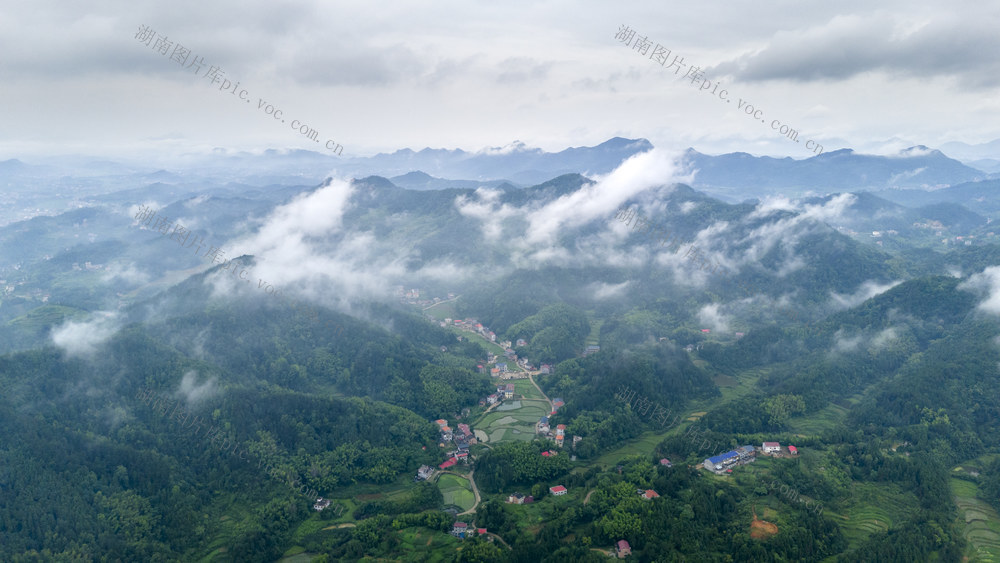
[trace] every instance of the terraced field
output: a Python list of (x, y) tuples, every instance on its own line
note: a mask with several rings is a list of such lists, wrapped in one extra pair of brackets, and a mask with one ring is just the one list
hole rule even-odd
[(894, 485), (863, 483), (854, 483), (854, 502), (845, 512), (839, 515), (827, 511), (823, 514), (832, 515), (841, 526), (852, 549), (874, 533), (887, 530), (916, 511), (917, 501), (911, 493), (903, 493)]
[(819, 411), (805, 416), (791, 418), (788, 422), (790, 429), (798, 434), (815, 435), (822, 433), (822, 431), (832, 428), (843, 421), (847, 414), (849, 409), (842, 406), (831, 403)]
[(975, 483), (952, 477), (950, 484), (957, 506), (960, 522), (964, 523), (963, 534), (969, 543), (969, 547), (966, 554), (970, 561), (976, 561), (989, 562), (1000, 561), (1000, 515), (989, 505), (975, 497), (978, 491)]

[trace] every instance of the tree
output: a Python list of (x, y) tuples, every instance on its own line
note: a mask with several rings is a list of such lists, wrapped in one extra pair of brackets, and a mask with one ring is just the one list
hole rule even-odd
[(798, 395), (781, 394), (770, 397), (764, 401), (764, 410), (770, 417), (768, 423), (775, 427), (779, 427), (783, 425), (788, 418), (793, 415), (805, 412), (805, 404), (803, 398)]

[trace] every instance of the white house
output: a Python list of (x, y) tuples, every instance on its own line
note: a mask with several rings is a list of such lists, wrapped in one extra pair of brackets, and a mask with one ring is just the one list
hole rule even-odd
[(775, 453), (780, 452), (781, 448), (779, 442), (763, 442), (762, 449), (764, 453)]

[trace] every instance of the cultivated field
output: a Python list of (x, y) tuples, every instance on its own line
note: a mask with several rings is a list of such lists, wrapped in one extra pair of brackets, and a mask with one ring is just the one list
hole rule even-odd
[(494, 444), (499, 442), (512, 440), (531, 441), (535, 436), (535, 425), (540, 418), (548, 414), (548, 404), (542, 400), (525, 400), (518, 401), (520, 408), (489, 413), (474, 425), (476, 429), (485, 432), (488, 436), (488, 443)]
[(445, 505), (452, 504), (461, 507), (463, 511), (471, 509), (475, 503), (475, 497), (468, 479), (462, 478), (454, 475), (444, 474), (438, 480), (437, 485), (443, 496)]
[[(887, 530), (916, 512), (918, 504), (916, 497), (911, 493), (904, 493), (895, 485), (864, 483), (853, 483), (853, 502), (836, 521), (840, 524), (852, 549), (868, 538), (871, 534)], [(826, 510), (823, 515), (832, 514)]]
[(971, 561), (982, 561), (987, 562), (1000, 561), (1000, 515), (989, 505), (976, 497), (978, 490), (976, 484), (962, 479), (952, 478), (950, 484), (956, 503), (960, 522), (964, 524), (963, 534), (969, 543), (967, 555)]

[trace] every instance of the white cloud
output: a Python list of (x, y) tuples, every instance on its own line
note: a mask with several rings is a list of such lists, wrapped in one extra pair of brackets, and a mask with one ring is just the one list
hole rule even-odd
[(102, 277), (102, 281), (109, 282), (119, 279), (129, 284), (136, 285), (141, 285), (149, 282), (149, 275), (141, 271), (131, 264), (125, 265), (126, 264), (113, 263), (108, 266), (105, 273)]
[(977, 308), (985, 312), (996, 315), (1000, 315), (1000, 267), (996, 266), (991, 266), (978, 273), (972, 275), (969, 279), (958, 286), (959, 289), (970, 291), (985, 297), (979, 304)]
[(852, 308), (877, 295), (879, 295), (903, 282), (901, 281), (895, 281), (883, 284), (877, 282), (872, 280), (869, 280), (862, 283), (854, 293), (844, 295), (831, 292), (831, 304), (835, 309), (839, 310)]
[[(612, 220), (614, 214), (627, 200), (640, 198), (646, 193), (662, 195), (674, 184), (677, 154), (654, 149), (631, 157), (610, 173), (595, 177), (594, 181), (573, 192), (546, 203), (530, 203), (520, 207), (500, 202), (500, 191), (480, 187), (472, 197), (459, 196), (454, 203), (461, 214), (478, 220), (485, 240), (492, 242), (502, 242), (513, 254), (513, 261), (525, 267), (533, 267), (539, 264), (577, 266), (590, 262), (608, 264), (639, 263), (653, 254), (641, 248), (629, 256), (613, 249), (628, 236), (628, 227)], [(572, 241), (568, 249), (561, 237), (563, 233), (593, 222), (599, 226), (598, 233)], [(645, 209), (655, 213), (657, 203), (651, 202)]]
[(678, 168), (676, 164), (677, 154), (654, 149), (632, 156), (608, 175), (596, 177), (596, 181), (570, 194), (565, 195), (527, 214), (529, 226), (524, 241), (527, 245), (551, 244), (562, 228), (581, 226), (595, 219), (608, 217), (610, 210), (614, 210), (630, 198), (648, 189), (673, 183)]
[(874, 351), (880, 350), (884, 348), (889, 344), (899, 339), (898, 330), (894, 327), (889, 327), (876, 334), (872, 339), (870, 349)]
[(783, 196), (769, 196), (760, 201), (748, 217), (748, 219), (754, 219), (763, 218), (778, 211), (795, 212), (799, 211), (799, 206), (790, 198)]
[(599, 283), (588, 285), (590, 296), (597, 300), (613, 299), (622, 297), (627, 290), (630, 283), (626, 282), (615, 284)]
[(97, 314), (89, 320), (81, 322), (70, 321), (52, 329), (51, 337), (53, 344), (72, 356), (88, 356), (94, 354), (100, 346), (114, 335), (119, 327), (116, 314), (106, 312)]
[(849, 337), (844, 329), (838, 329), (834, 335), (834, 341), (831, 353), (849, 353), (861, 350), (866, 350), (870, 352), (877, 352), (887, 347), (900, 338), (899, 329), (895, 327), (889, 327), (873, 334), (869, 332), (861, 331), (856, 333)]
[(833, 347), (834, 351), (843, 353), (856, 351), (863, 343), (866, 337), (862, 334), (847, 337), (843, 329), (838, 329), (834, 335), (834, 343)]
[(714, 303), (703, 306), (698, 312), (698, 319), (701, 325), (706, 326), (716, 332), (724, 333), (729, 332), (729, 326), (730, 317), (720, 312), (720, 304)]
[(218, 390), (216, 384), (216, 379), (212, 377), (200, 384), (197, 383), (198, 379), (198, 372), (194, 370), (189, 370), (183, 375), (176, 394), (183, 397), (189, 405), (192, 405), (217, 394)]
[(462, 215), (477, 219), (480, 223), (484, 238), (490, 242), (496, 242), (503, 236), (503, 225), (504, 221), (521, 213), (521, 210), (506, 204), (499, 204), (499, 198), (503, 193), (499, 190), (484, 187), (480, 187), (474, 192), (475, 200), (468, 196), (462, 194), (456, 198), (454, 205)]
[[(461, 2), (417, 3), (389, 0), (376, 10), (364, 4), (296, 0), (278, 5), (180, 0), (167, 5), (108, 2), (89, 4), (37, 0), (22, 9), (8, 11), (0, 25), (0, 49), (22, 55), (5, 63), (5, 101), (26, 111), (11, 113), (0, 136), (0, 151), (65, 154), (67, 148), (117, 155), (138, 146), (150, 154), (216, 147), (316, 149), (317, 145), (288, 126), (296, 118), (345, 146), (345, 153), (371, 153), (401, 148), (498, 146), (516, 138), (550, 150), (601, 142), (611, 137), (648, 138), (657, 146), (713, 152), (739, 150), (804, 157), (812, 154), (725, 104), (704, 94), (612, 38), (621, 22), (665, 46), (729, 90), (731, 98), (745, 97), (828, 147), (872, 145), (901, 134), (927, 144), (965, 134), (984, 141), (996, 137), (997, 100), (982, 94), (996, 86), (998, 8), (990, 3), (885, 0), (877, 5), (854, 0), (789, 10), (787, 3), (760, 4), (723, 13), (704, 4), (663, 19), (660, 5), (516, 1), (483, 8)], [(226, 73), (224, 77), (246, 88), (254, 103), (241, 102), (133, 38), (144, 23)], [(272, 102), (289, 116), (287, 124), (251, 110), (259, 97)], [(946, 103), (956, 112), (934, 111)], [(901, 91), (910, 92), (902, 106), (898, 99)], [(712, 34), (702, 28), (711, 19)]]

